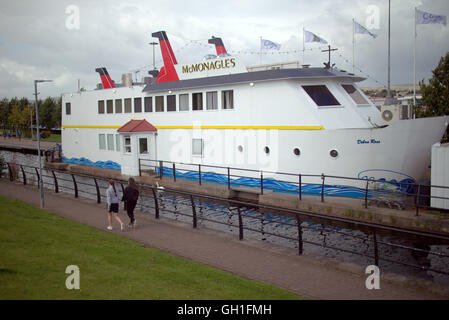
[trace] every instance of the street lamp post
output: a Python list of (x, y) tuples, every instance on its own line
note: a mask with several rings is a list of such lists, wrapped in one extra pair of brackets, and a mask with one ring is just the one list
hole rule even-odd
[(42, 161), (41, 157), (40, 138), (39, 122), (38, 107), (38, 100), (37, 83), (44, 82), (52, 82), (52, 80), (34, 80), (35, 94), (35, 105), (36, 119), (37, 135), (38, 147), (39, 169), (39, 183), (38, 181), (40, 192), (40, 202), (41, 208), (44, 208), (44, 189), (42, 173)]

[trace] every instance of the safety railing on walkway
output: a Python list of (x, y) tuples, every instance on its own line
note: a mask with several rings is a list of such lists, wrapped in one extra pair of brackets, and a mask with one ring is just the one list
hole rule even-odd
[[(449, 236), (435, 234), (391, 227), (364, 222), (358, 222), (347, 219), (253, 203), (198, 194), (176, 190), (160, 188), (148, 185), (139, 185), (141, 193), (138, 204), (143, 211), (152, 212), (157, 220), (162, 215), (171, 215), (183, 217), (192, 224), (192, 228), (197, 228), (200, 223), (209, 223), (237, 228), (239, 240), (243, 240), (246, 233), (256, 233), (265, 237), (269, 236), (295, 243), (299, 256), (305, 253), (305, 245), (316, 246), (366, 258), (370, 264), (393, 264), (449, 276), (449, 254), (440, 250), (431, 250), (429, 245), (442, 245), (447, 246), (449, 242)], [(97, 203), (101, 203), (105, 197), (105, 192), (108, 185), (108, 179), (89, 175), (49, 169), (45, 169), (42, 176), (44, 185), (56, 193), (63, 192), (71, 192), (76, 199), (83, 193), (96, 199)], [(18, 180), (25, 185), (32, 183), (37, 185), (39, 178), (39, 171), (37, 167), (7, 163), (9, 180)], [(437, 265), (443, 266), (438, 269), (427, 263), (413, 263), (408, 260), (391, 258), (391, 251), (404, 250), (413, 256), (430, 260), (438, 257), (441, 261)], [(332, 236), (337, 236), (343, 239), (349, 238), (360, 243), (350, 248), (342, 246), (338, 243), (330, 243), (325, 239)], [(391, 240), (388, 235), (392, 235), (396, 238), (400, 237), (410, 239), (409, 243), (418, 242), (422, 244), (413, 246)], [(332, 227), (335, 223), (349, 226), (344, 229)], [(115, 181), (120, 184), (123, 193), (125, 181)], [(319, 234), (324, 239), (317, 241), (315, 234)], [(363, 232), (353, 234), (350, 230), (362, 230)], [(322, 222), (318, 223), (307, 223), (318, 220)], [(353, 248), (365, 248), (358, 251)], [(209, 210), (210, 214), (204, 215)]]
[[(370, 178), (358, 178), (321, 174), (320, 175), (287, 173), (211, 165), (144, 159), (139, 159), (139, 175), (142, 176), (146, 172), (157, 176), (161, 179), (168, 178), (173, 180), (184, 179), (195, 181), (200, 185), (205, 182), (218, 183), (224, 185), (229, 189), (240, 186), (253, 188), (263, 195), (265, 191), (270, 191), (297, 194), (299, 200), (308, 195), (320, 197), (320, 201), (324, 202), (326, 197), (361, 199), (365, 208), (374, 205), (400, 209), (415, 208), (415, 216), (419, 216), (419, 209), (438, 210), (440, 209), (431, 207), (431, 199), (447, 200), (449, 203), (449, 197), (432, 195), (430, 191), (432, 187), (435, 193), (449, 193), (449, 186), (426, 185), (408, 182), (387, 181)], [(277, 176), (275, 180), (267, 177)]]

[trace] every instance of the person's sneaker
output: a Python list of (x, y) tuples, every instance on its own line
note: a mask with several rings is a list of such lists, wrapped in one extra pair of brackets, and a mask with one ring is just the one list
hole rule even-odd
[(135, 228), (137, 224), (136, 225), (136, 220), (134, 220), (133, 224), (133, 228)]
[(129, 228), (132, 228), (133, 226), (132, 222), (131, 224), (130, 222), (128, 225)]
[(121, 230), (124, 230), (124, 225), (125, 224), (121, 223)]
[(108, 230), (112, 230), (113, 229), (112, 226), (108, 226), (107, 228)]

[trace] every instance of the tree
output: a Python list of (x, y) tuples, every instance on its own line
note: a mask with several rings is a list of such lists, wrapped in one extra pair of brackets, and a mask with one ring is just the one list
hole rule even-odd
[(440, 61), (437, 67), (432, 71), (433, 77), (429, 80), (429, 84), (425, 84), (423, 80), (419, 83), (421, 87), (422, 101), (423, 105), (427, 107), (425, 111), (417, 112), (418, 117), (423, 117), (449, 115), (449, 51), (445, 57), (441, 57)]

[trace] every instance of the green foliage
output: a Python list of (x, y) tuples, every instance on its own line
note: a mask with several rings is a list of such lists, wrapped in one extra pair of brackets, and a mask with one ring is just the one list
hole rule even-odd
[(445, 57), (441, 57), (440, 61), (437, 67), (432, 71), (433, 77), (429, 80), (429, 84), (425, 84), (423, 79), (420, 83), (423, 105), (426, 106), (426, 110), (418, 113), (417, 116), (423, 117), (449, 115), (449, 51)]

